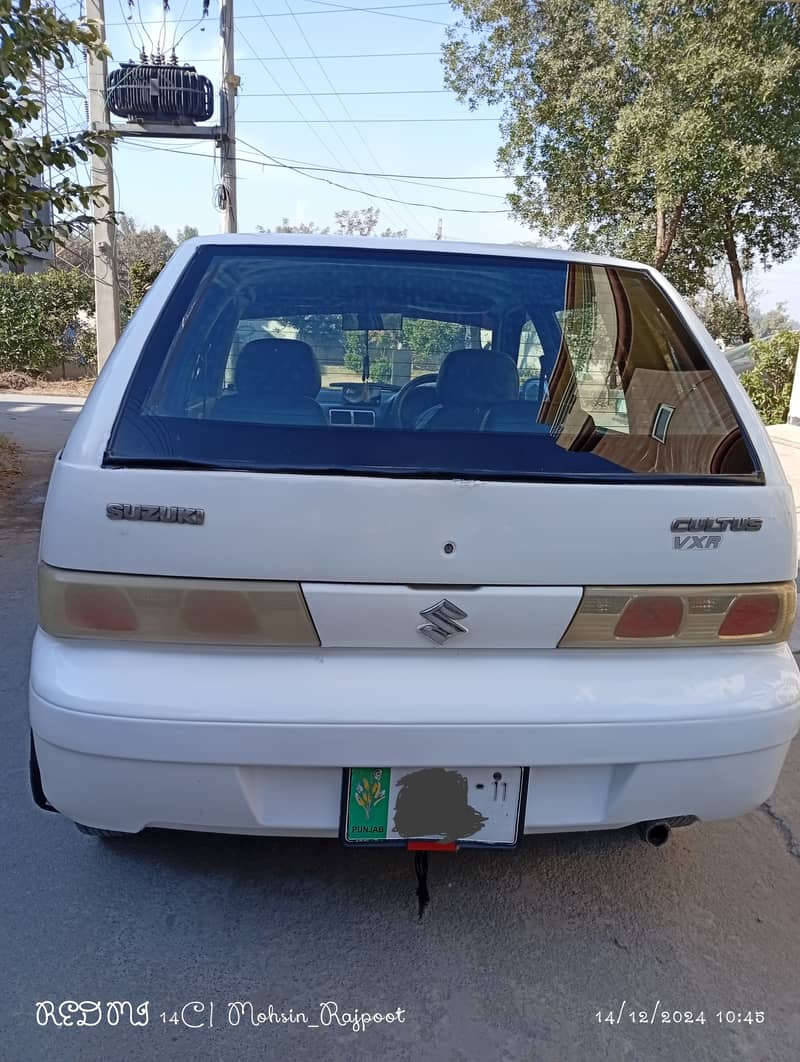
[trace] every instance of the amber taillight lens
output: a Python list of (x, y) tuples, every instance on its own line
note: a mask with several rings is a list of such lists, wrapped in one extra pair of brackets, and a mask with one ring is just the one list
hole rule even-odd
[(560, 647), (603, 648), (611, 647), (706, 646), (729, 644), (770, 644), (785, 641), (791, 629), (796, 609), (796, 587), (793, 580), (769, 585), (739, 585), (708, 587), (586, 587), (576, 614), (560, 642)]
[(319, 646), (319, 640), (298, 583), (202, 579), (97, 573), (57, 569), (42, 563), (39, 568), (39, 618), (42, 629), (57, 637), (105, 638), (163, 643), (275, 646)]

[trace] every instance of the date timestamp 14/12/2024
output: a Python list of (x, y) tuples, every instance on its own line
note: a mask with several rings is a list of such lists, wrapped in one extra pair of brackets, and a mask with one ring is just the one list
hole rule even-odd
[(656, 1001), (655, 1006), (643, 1008), (623, 1000), (621, 1005), (598, 1010), (594, 1012), (595, 1021), (599, 1024), (621, 1025), (626, 1024), (657, 1025), (674, 1025), (678, 1024), (691, 1025), (759, 1025), (765, 1023), (766, 1017), (764, 1010), (719, 1009), (715, 1011), (697, 1010), (667, 1009), (660, 999)]

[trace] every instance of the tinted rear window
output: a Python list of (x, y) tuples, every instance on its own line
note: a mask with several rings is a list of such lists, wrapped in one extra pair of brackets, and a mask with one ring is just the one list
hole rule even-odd
[(707, 478), (753, 481), (758, 469), (729, 399), (677, 313), (646, 272), (587, 264), (426, 252), (280, 246), (205, 246), (198, 250), (159, 317), (139, 360), (109, 445), (106, 462), (274, 470), (472, 477)]

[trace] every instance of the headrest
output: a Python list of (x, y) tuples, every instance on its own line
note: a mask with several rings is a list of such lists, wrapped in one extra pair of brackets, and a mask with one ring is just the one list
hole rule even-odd
[(538, 405), (533, 402), (521, 400), (493, 405), (485, 414), (480, 426), (481, 431), (520, 433), (532, 433), (546, 435), (558, 435), (558, 430), (553, 425), (537, 422)]
[(518, 397), (519, 379), (515, 362), (507, 355), (479, 349), (456, 349), (446, 355), (439, 370), (437, 382), (437, 397), (442, 405), (486, 406), (505, 401), (513, 401)]
[(301, 341), (289, 339), (265, 338), (249, 342), (241, 350), (236, 363), (235, 378), (237, 389), (242, 395), (257, 394), (277, 398), (317, 398), (321, 385), (320, 371), (313, 352), (309, 345)]

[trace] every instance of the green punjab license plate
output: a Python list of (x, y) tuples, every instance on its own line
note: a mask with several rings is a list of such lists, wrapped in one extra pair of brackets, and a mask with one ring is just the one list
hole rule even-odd
[(464, 846), (489, 846), (510, 847), (516, 845), (522, 832), (527, 784), (527, 769), (518, 767), (461, 768), (377, 767), (353, 767), (344, 770), (340, 837), (347, 845), (404, 845), (409, 841), (427, 841)]

